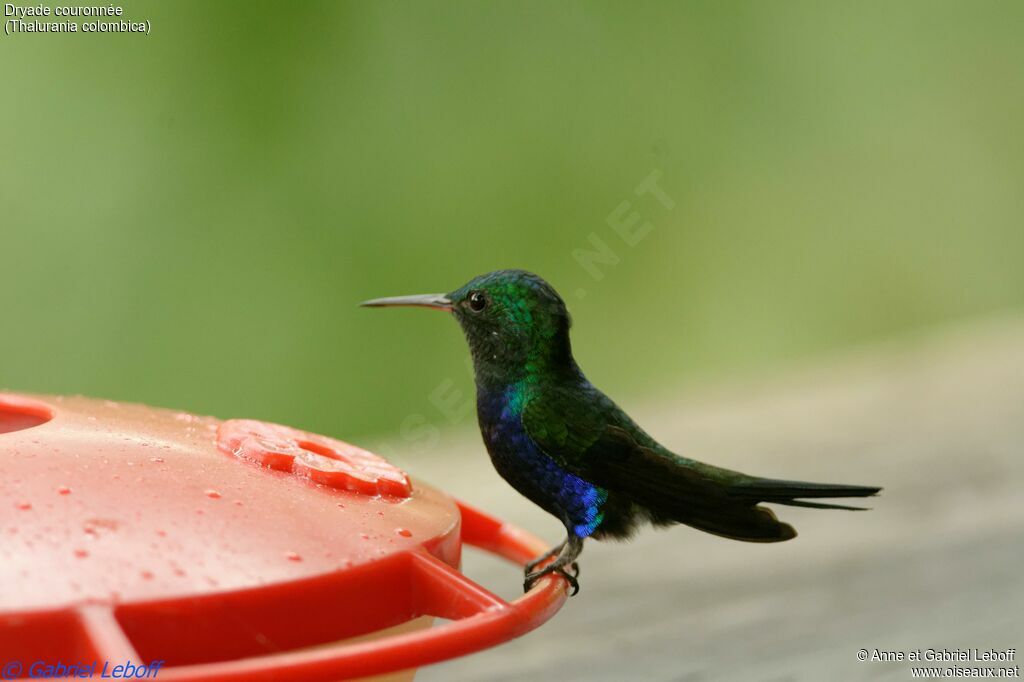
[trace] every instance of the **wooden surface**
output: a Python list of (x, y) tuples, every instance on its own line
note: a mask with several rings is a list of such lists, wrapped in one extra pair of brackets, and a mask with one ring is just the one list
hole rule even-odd
[[(632, 544), (588, 543), (582, 558), (581, 591), (551, 623), (528, 636), (488, 652), (421, 670), (418, 682), (461, 680), (911, 680), (910, 663), (857, 661), (858, 649), (1024, 648), (1024, 321), (1004, 319), (930, 334), (870, 348), (746, 384), (692, 390), (644, 405), (622, 405), (657, 438), (682, 454), (756, 474), (815, 481), (884, 485), (872, 511), (855, 513), (776, 507), (778, 515), (795, 526), (801, 535), (787, 544), (759, 545), (727, 541), (683, 527), (642, 533)], [(410, 470), (466, 500), (555, 541), (561, 527), (498, 479), (469, 421), (446, 429), (461, 439), (394, 458)], [(470, 576), (507, 598), (517, 595), (522, 575), (518, 569), (467, 551), (464, 569)]]

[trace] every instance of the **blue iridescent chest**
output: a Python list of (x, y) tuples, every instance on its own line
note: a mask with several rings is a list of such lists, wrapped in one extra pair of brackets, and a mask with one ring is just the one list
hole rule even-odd
[(530, 438), (523, 424), (523, 409), (530, 398), (529, 386), (520, 383), (498, 389), (479, 389), (477, 398), (478, 416), (482, 435), (496, 470), (511, 485), (533, 502), (561, 520), (570, 532), (580, 537), (587, 537), (599, 527), (603, 519), (601, 508), (607, 498), (607, 491), (569, 472), (541, 450)]

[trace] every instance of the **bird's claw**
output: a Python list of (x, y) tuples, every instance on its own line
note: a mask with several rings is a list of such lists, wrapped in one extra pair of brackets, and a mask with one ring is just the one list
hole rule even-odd
[[(535, 560), (526, 563), (524, 567), (524, 575), (528, 576), (533, 573), (535, 568), (549, 558), (548, 556), (543, 556)], [(570, 565), (573, 572), (573, 576), (577, 578), (579, 577), (580, 570), (578, 562), (574, 561)]]
[(557, 556), (561, 552), (565, 546), (566, 542), (560, 544), (553, 547), (548, 551), (529, 562), (525, 564), (525, 573), (528, 574), (535, 571), (536, 567), (552, 558)]
[(524, 581), (524, 592), (529, 592), (539, 579), (550, 574), (555, 573), (563, 577), (573, 589), (570, 596), (573, 596), (579, 592), (579, 581), (578, 583), (579, 568), (577, 563), (573, 562), (570, 566), (573, 572), (571, 574), (562, 566), (554, 563), (538, 571), (526, 573)]
[[(569, 596), (573, 596), (579, 592), (579, 583), (578, 579), (580, 571), (579, 565), (575, 560), (582, 550), (582, 539), (571, 535), (566, 540), (535, 559), (525, 564), (524, 571), (524, 592), (529, 592), (539, 579), (547, 575), (555, 573), (563, 577), (573, 589)], [(549, 564), (538, 570), (536, 567), (552, 559)], [(566, 570), (567, 565), (571, 573)]]

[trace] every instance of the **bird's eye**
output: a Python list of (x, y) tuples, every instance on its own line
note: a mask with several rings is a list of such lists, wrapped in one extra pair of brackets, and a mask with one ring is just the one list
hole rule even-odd
[(488, 300), (485, 294), (479, 291), (472, 291), (468, 298), (468, 304), (470, 309), (474, 312), (482, 312), (487, 306)]

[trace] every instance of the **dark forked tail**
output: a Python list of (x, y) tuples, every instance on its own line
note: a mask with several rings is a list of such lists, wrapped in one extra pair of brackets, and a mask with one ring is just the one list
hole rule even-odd
[[(786, 541), (796, 536), (795, 528), (777, 518), (772, 510), (759, 503), (770, 503), (826, 509), (857, 509), (861, 508), (822, 502), (808, 501), (822, 498), (869, 497), (880, 491), (880, 487), (824, 484), (760, 478), (680, 457), (660, 446), (646, 447), (638, 445), (631, 434), (617, 427), (609, 427), (588, 452), (594, 453), (587, 461), (589, 479), (612, 490), (606, 504), (618, 506), (618, 513), (606, 513), (606, 518), (627, 518), (635, 507), (641, 507), (654, 525), (684, 524), (709, 533), (736, 540), (769, 543)], [(626, 537), (630, 527), (616, 528), (607, 521), (600, 533), (607, 537)]]
[(868, 509), (863, 507), (808, 501), (804, 498), (833, 498), (868, 497), (876, 495), (881, 489), (880, 487), (817, 483), (759, 478), (751, 478), (733, 484), (728, 487), (728, 493), (732, 496), (755, 503), (761, 502), (822, 509), (861, 510)]

